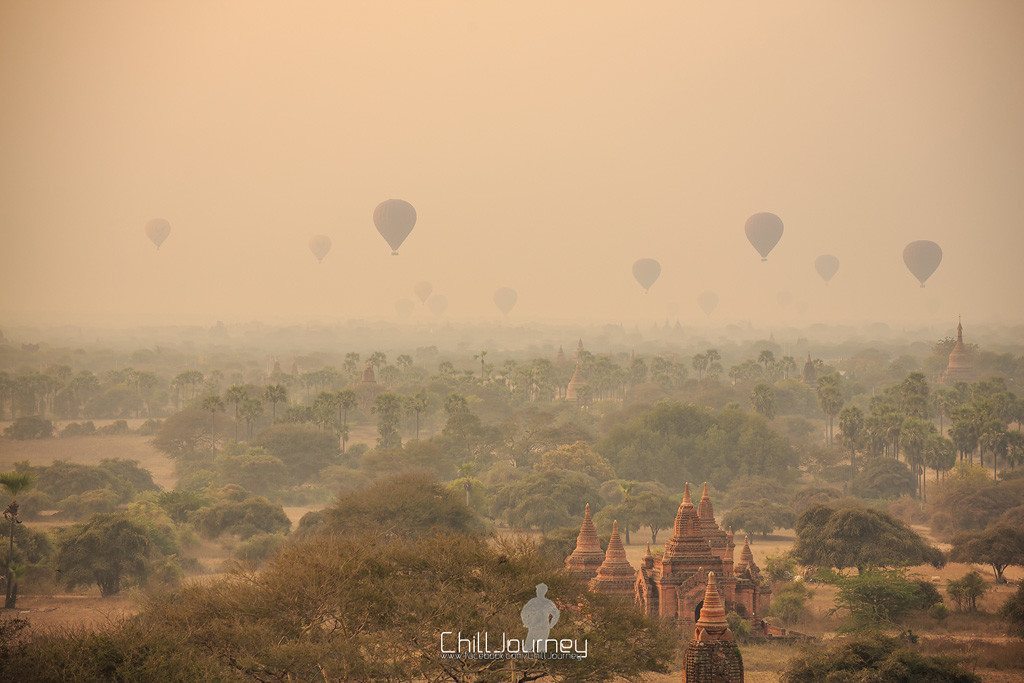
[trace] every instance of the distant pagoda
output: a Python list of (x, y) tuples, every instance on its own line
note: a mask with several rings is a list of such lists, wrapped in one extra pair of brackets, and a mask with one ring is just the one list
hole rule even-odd
[(947, 385), (954, 385), (961, 382), (968, 383), (972, 382), (975, 378), (972, 355), (970, 351), (964, 344), (962, 323), (958, 319), (957, 338), (948, 357), (947, 367), (940, 377), (940, 383)]
[(810, 353), (808, 353), (807, 360), (804, 365), (803, 372), (803, 380), (805, 384), (812, 385), (816, 385), (817, 374), (815, 365), (811, 357)]
[(595, 592), (632, 598), (634, 594), (634, 585), (636, 577), (636, 571), (628, 561), (619, 533), (617, 519), (613, 524), (611, 535), (603, 562), (598, 569), (595, 577), (590, 582), (588, 587)]

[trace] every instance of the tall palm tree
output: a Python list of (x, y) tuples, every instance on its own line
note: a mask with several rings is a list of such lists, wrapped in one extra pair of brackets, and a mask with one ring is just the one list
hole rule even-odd
[(215, 428), (216, 412), (225, 412), (225, 407), (224, 403), (220, 397), (215, 395), (211, 395), (204, 398), (201, 404), (202, 409), (211, 414), (211, 424), (210, 428), (212, 440), (216, 441), (215, 432)]
[(280, 384), (268, 385), (265, 389), (265, 399), (272, 405), (272, 421), (276, 421), (276, 404), (287, 401), (287, 391), (286, 387)]
[(354, 409), (357, 405), (357, 397), (355, 392), (351, 390), (342, 390), (336, 394), (336, 403), (339, 413), (341, 432), (341, 437), (342, 453), (344, 453), (348, 438), (349, 431), (347, 417), (350, 410)]
[(11, 502), (3, 512), (4, 517), (9, 523), (9, 544), (5, 570), (6, 582), (6, 588), (5, 607), (11, 609), (15, 607), (17, 596), (17, 589), (13, 569), (13, 549), (15, 525), (21, 523), (18, 513), (18, 504), (16, 500), (17, 495), (31, 487), (34, 480), (30, 474), (23, 472), (9, 472), (0, 474), (0, 483), (12, 496)]
[(234, 405), (235, 422), (234, 433), (235, 442), (238, 440), (238, 425), (240, 418), (240, 407), (242, 403), (248, 396), (247, 392), (244, 386), (238, 385), (234, 385), (227, 390), (225, 398), (227, 403)]

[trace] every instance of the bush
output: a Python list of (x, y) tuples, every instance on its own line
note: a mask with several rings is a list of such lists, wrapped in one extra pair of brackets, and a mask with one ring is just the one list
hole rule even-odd
[(54, 428), (51, 421), (38, 416), (31, 416), (16, 418), (13, 423), (4, 429), (4, 434), (9, 438), (20, 440), (38, 439), (49, 438), (53, 436)]
[(859, 575), (850, 577), (840, 577), (834, 580), (839, 588), (835, 610), (844, 610), (849, 613), (852, 628), (864, 628), (898, 624), (909, 612), (923, 607), (921, 589), (916, 581), (908, 579), (902, 571), (868, 571)]
[(928, 681), (936, 683), (980, 683), (981, 679), (952, 658), (939, 656), (927, 656), (894, 638), (876, 635), (838, 641), (823, 648), (810, 649), (802, 655), (792, 660), (782, 678), (785, 683), (817, 683), (823, 681)]
[(1024, 580), (1018, 583), (1017, 589), (1006, 601), (999, 609), (999, 616), (1008, 622), (1011, 632), (1020, 637), (1024, 637)]
[(972, 570), (959, 579), (947, 581), (947, 592), (953, 600), (958, 611), (966, 611), (973, 612), (977, 611), (977, 602), (990, 588), (983, 578), (976, 570)]
[(245, 540), (259, 533), (287, 533), (290, 529), (290, 521), (280, 505), (273, 504), (264, 497), (247, 497), (240, 500), (233, 500), (229, 498), (223, 498), (210, 506), (199, 509), (192, 516), (195, 526), (204, 537), (212, 539), (225, 535), (234, 535)]
[(765, 560), (764, 572), (772, 583), (779, 582), (787, 582), (791, 581), (796, 577), (796, 561), (787, 553), (775, 555), (769, 555)]
[(279, 534), (264, 534), (255, 535), (243, 542), (235, 549), (234, 558), (253, 568), (260, 566), (268, 559), (277, 553), (286, 542), (286, 537)]
[(136, 434), (142, 436), (152, 436), (157, 433), (161, 425), (161, 421), (153, 418), (149, 418), (142, 423), (135, 431)]
[(100, 435), (126, 435), (130, 433), (130, 431), (126, 420), (120, 419), (107, 425), (100, 427), (95, 432)]
[(776, 592), (770, 605), (768, 613), (779, 620), (782, 624), (788, 626), (799, 622), (805, 619), (807, 615), (807, 601), (813, 596), (813, 592), (809, 589), (803, 581), (792, 581), (781, 586)]
[(67, 519), (79, 519), (93, 514), (113, 512), (117, 508), (118, 502), (118, 496), (112, 491), (108, 489), (97, 489), (78, 494), (69, 496), (59, 502), (58, 507), (60, 516)]
[(943, 622), (948, 618), (949, 610), (944, 603), (940, 602), (931, 605), (928, 609), (928, 615), (937, 621)]
[(749, 642), (751, 638), (751, 626), (749, 620), (734, 611), (730, 611), (725, 615), (731, 632), (738, 642), (742, 643)]
[(60, 436), (62, 438), (94, 435), (96, 432), (95, 424), (91, 421), (88, 421), (80, 423), (70, 422), (61, 429)]

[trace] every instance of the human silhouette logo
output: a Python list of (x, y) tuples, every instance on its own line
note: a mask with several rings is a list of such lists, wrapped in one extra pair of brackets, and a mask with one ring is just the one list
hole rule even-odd
[(553, 601), (545, 597), (548, 587), (542, 583), (536, 586), (536, 597), (530, 599), (521, 610), (521, 622), (528, 630), (524, 652), (535, 652), (539, 648), (543, 648), (546, 652), (546, 642), (549, 637), (550, 630), (558, 623), (560, 612)]

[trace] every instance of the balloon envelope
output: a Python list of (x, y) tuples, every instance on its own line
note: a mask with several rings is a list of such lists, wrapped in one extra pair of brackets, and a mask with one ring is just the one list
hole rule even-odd
[(154, 244), (158, 250), (162, 244), (170, 234), (171, 228), (170, 223), (164, 219), (152, 219), (145, 225), (145, 232), (148, 237)]
[(447, 298), (443, 295), (435, 295), (430, 297), (427, 304), (431, 311), (436, 315), (440, 316), (446, 311), (448, 304)]
[(376, 228), (392, 249), (392, 255), (398, 255), (398, 249), (411, 232), (415, 224), (417, 216), (415, 208), (408, 202), (398, 199), (389, 199), (379, 204), (374, 210), (373, 219)]
[(421, 302), (421, 303), (425, 303), (432, 293), (434, 291), (431, 283), (424, 281), (420, 281), (414, 287), (414, 292)]
[(501, 287), (494, 292), (494, 302), (501, 312), (506, 315), (512, 310), (516, 303), (518, 298), (517, 292), (513, 289), (508, 287)]
[(717, 307), (719, 302), (719, 297), (717, 293), (710, 291), (704, 291), (699, 295), (698, 300), (699, 305), (706, 315), (711, 315)]
[(821, 255), (816, 258), (814, 263), (815, 268), (822, 279), (827, 283), (832, 279), (839, 269), (839, 259), (833, 255)]
[(395, 302), (395, 309), (399, 316), (403, 318), (408, 318), (412, 313), (415, 306), (414, 302), (408, 299), (401, 299)]
[(762, 257), (762, 261), (766, 261), (768, 255), (780, 240), (784, 230), (782, 220), (775, 214), (764, 212), (754, 214), (748, 218), (745, 224), (745, 232), (748, 239)]
[(941, 262), (943, 254), (941, 248), (937, 243), (927, 240), (918, 240), (908, 244), (903, 251), (903, 259), (908, 269), (919, 281), (922, 288), (929, 278), (936, 270)]
[(661, 267), (659, 261), (649, 258), (643, 258), (636, 261), (633, 265), (632, 269), (633, 275), (637, 282), (644, 288), (646, 293), (659, 277), (661, 272)]
[(324, 235), (314, 235), (309, 242), (309, 249), (320, 263), (332, 248), (332, 242), (330, 238)]

